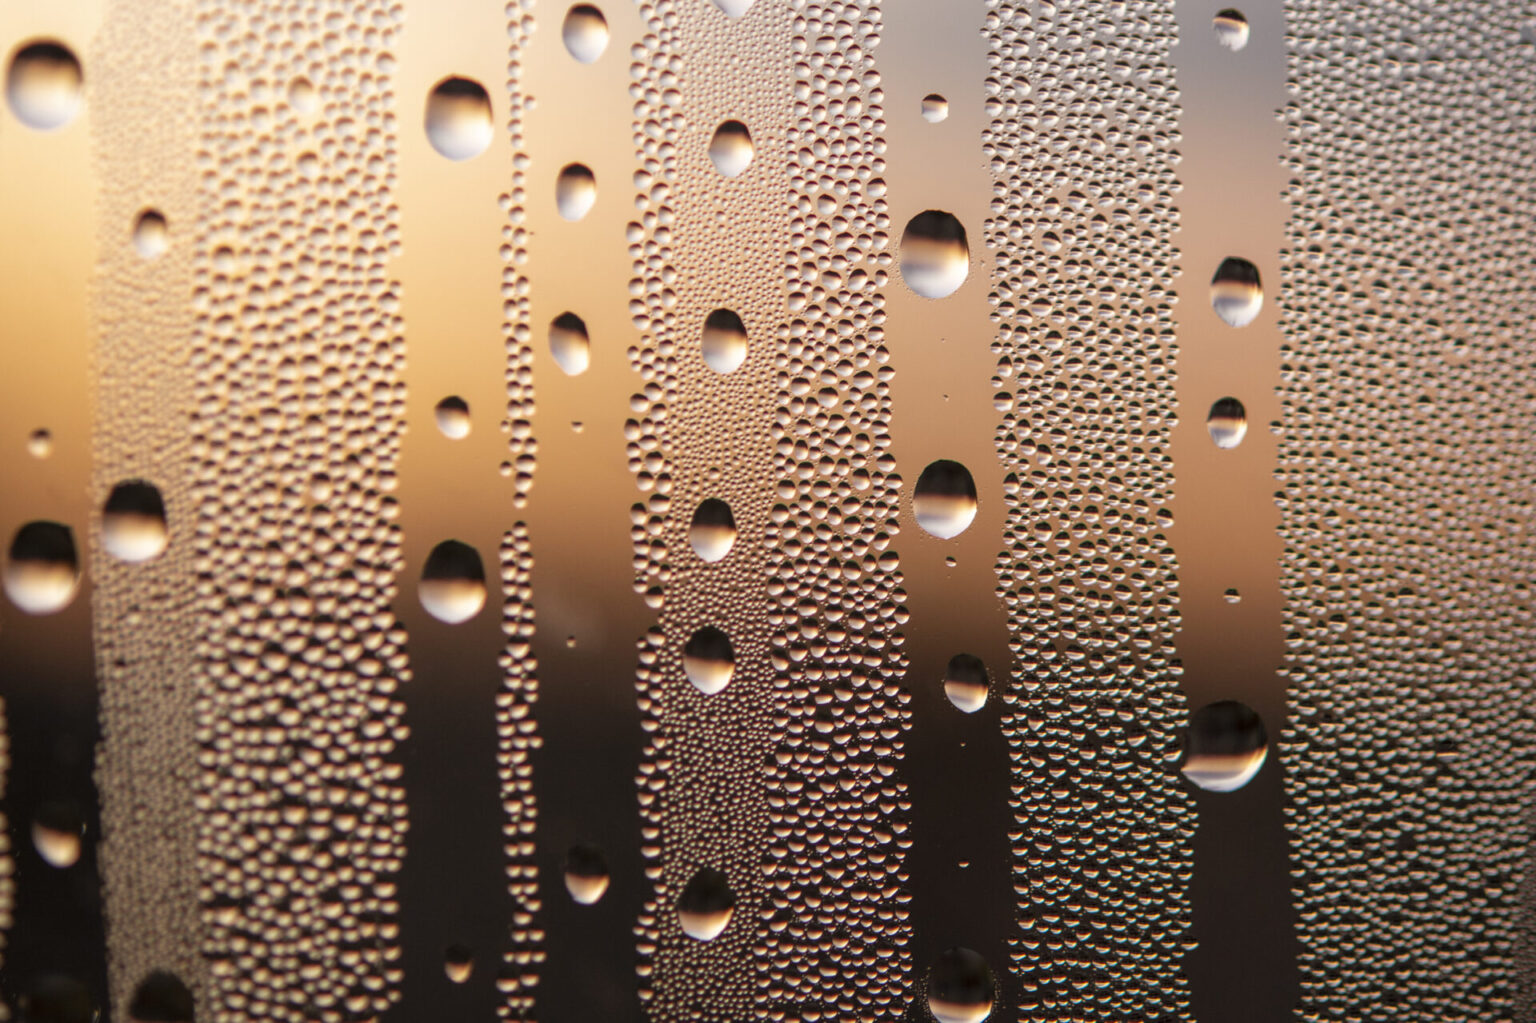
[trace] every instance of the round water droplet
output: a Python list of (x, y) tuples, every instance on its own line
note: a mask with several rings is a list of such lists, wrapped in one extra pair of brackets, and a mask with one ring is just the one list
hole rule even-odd
[(1213, 27), (1218, 43), (1225, 48), (1234, 52), (1242, 50), (1248, 44), (1250, 28), (1245, 16), (1237, 10), (1228, 8), (1217, 13), (1213, 20)]
[(159, 556), (167, 547), (169, 538), (166, 513), (161, 494), (153, 484), (140, 480), (131, 480), (115, 485), (104, 506), (102, 520), (102, 539), (105, 550), (122, 561), (136, 563), (147, 561)]
[(189, 989), (175, 974), (162, 970), (156, 970), (147, 975), (138, 985), (129, 1003), (128, 1016), (130, 1023), (194, 1023), (194, 999)]
[(562, 28), (562, 39), (569, 53), (580, 63), (590, 64), (598, 60), (605, 50), (609, 41), (609, 27), (603, 14), (597, 6), (590, 4), (577, 4), (568, 9)]
[(35, 521), (23, 525), (14, 536), (5, 568), (3, 581), (6, 594), (17, 607), (27, 613), (37, 615), (54, 613), (69, 605), (77, 592), (79, 580), (79, 563), (72, 532), (67, 526), (52, 521)]
[(1211, 282), (1211, 301), (1213, 309), (1222, 320), (1233, 327), (1245, 327), (1256, 318), (1263, 305), (1263, 293), (1258, 270), (1250, 261), (1236, 257), (1227, 257), (1218, 268)]
[(556, 188), (556, 200), (559, 214), (568, 221), (576, 222), (585, 217), (595, 203), (597, 195), (595, 176), (587, 166), (579, 163), (571, 163), (562, 168), (557, 179)]
[(980, 659), (970, 654), (961, 653), (952, 657), (948, 663), (944, 677), (944, 689), (946, 696), (955, 707), (966, 713), (975, 713), (984, 706), (987, 698), (989, 682), (986, 667)]
[(418, 596), (423, 607), (436, 618), (450, 624), (462, 623), (476, 616), (484, 606), (487, 596), (484, 571), (479, 554), (473, 547), (456, 540), (446, 540), (434, 547), (425, 562), (418, 588)]
[(45, 429), (36, 429), (29, 435), (27, 443), (27, 451), (34, 458), (43, 459), (49, 457), (53, 450), (53, 439), (49, 430)]
[(710, 158), (719, 173), (728, 178), (734, 178), (743, 173), (753, 160), (755, 150), (747, 127), (741, 121), (729, 120), (724, 122), (716, 129), (708, 149)]
[(717, 562), (728, 556), (737, 536), (737, 529), (730, 507), (725, 501), (710, 497), (699, 504), (692, 518), (689, 530), (689, 542), (696, 554), (706, 562)]
[(31, 831), (34, 846), (39, 855), (54, 868), (64, 869), (72, 866), (79, 860), (82, 850), (82, 839), (85, 829), (84, 817), (77, 805), (67, 802), (47, 802), (40, 805), (34, 818)]
[(918, 525), (926, 532), (942, 539), (950, 539), (962, 533), (974, 520), (978, 508), (977, 494), (972, 476), (964, 466), (952, 460), (937, 460), (923, 470), (916, 483), (913, 496), (913, 510)]
[(706, 626), (695, 632), (685, 644), (683, 662), (685, 673), (690, 681), (702, 692), (708, 695), (717, 694), (729, 684), (734, 672), (734, 652), (728, 637), (723, 631), (711, 626)]
[(996, 985), (992, 972), (982, 956), (968, 948), (956, 947), (943, 952), (928, 972), (928, 1007), (938, 1023), (980, 1023), (989, 1016), (994, 1002)]
[(748, 339), (744, 323), (735, 312), (725, 309), (717, 309), (709, 314), (705, 322), (701, 339), (701, 348), (704, 361), (709, 368), (720, 374), (728, 374), (740, 367), (746, 358), (748, 347)]
[(472, 427), (469, 407), (466, 401), (457, 396), (449, 396), (441, 400), (435, 407), (434, 416), (436, 424), (443, 435), (450, 439), (462, 439), (468, 436)]
[(596, 846), (589, 844), (578, 844), (571, 847), (567, 854), (564, 865), (564, 879), (566, 887), (573, 900), (580, 904), (589, 905), (597, 903), (609, 888), (610, 876), (605, 854)]
[(912, 218), (905, 228), (900, 245), (900, 272), (906, 285), (921, 296), (934, 299), (946, 297), (956, 291), (966, 280), (969, 268), (969, 253), (965, 229), (951, 213), (935, 210), (927, 210)]
[(744, 15), (755, 0), (712, 0), (715, 6), (729, 17), (734, 18), (739, 18)]
[(485, 89), (477, 82), (463, 77), (451, 76), (440, 80), (433, 88), (427, 100), (424, 122), (427, 135), (433, 147), (442, 155), (452, 160), (461, 161), (477, 156), (488, 148), (494, 136), (494, 127), (490, 99)]
[(1237, 399), (1230, 397), (1224, 397), (1213, 404), (1207, 418), (1207, 427), (1211, 437), (1216, 446), (1223, 449), (1234, 449), (1240, 445), (1247, 431), (1246, 414), (1243, 404)]
[(590, 366), (590, 341), (587, 327), (581, 318), (570, 312), (565, 312), (553, 320), (549, 328), (548, 337), (550, 351), (557, 364), (568, 375), (575, 376), (584, 373)]
[(723, 872), (707, 867), (698, 870), (683, 889), (676, 906), (680, 925), (685, 934), (699, 941), (709, 941), (719, 936), (729, 924), (735, 905), (735, 897)]
[(158, 210), (146, 209), (139, 213), (135, 221), (132, 237), (134, 247), (140, 256), (146, 259), (153, 259), (163, 254), (169, 246), (169, 235), (167, 219)]
[(1202, 708), (1191, 715), (1185, 742), (1183, 773), (1194, 784), (1207, 791), (1230, 792), (1242, 788), (1258, 773), (1267, 756), (1267, 735), (1261, 719), (1251, 708), (1238, 701), (1217, 701)]
[(33, 129), (46, 131), (58, 129), (73, 120), (81, 106), (83, 77), (80, 64), (72, 51), (57, 41), (39, 40), (24, 45), (12, 54), (7, 77), (7, 99), (16, 118)]
[(99, 1016), (93, 1000), (85, 985), (67, 976), (54, 974), (41, 976), (18, 1000), (21, 1023), (95, 1023)]
[(455, 984), (462, 984), (468, 981), (473, 974), (474, 964), (473, 952), (466, 946), (459, 944), (449, 945), (444, 954), (444, 972), (448, 979)]
[(1237, 604), (1241, 602), (1241, 596), (1240, 591), (1234, 588), (1228, 588), (1223, 595), (1225, 601), (1230, 604)]
[(307, 115), (315, 112), (319, 106), (319, 93), (308, 78), (301, 76), (294, 79), (290, 84), (288, 90), (288, 102), (296, 112)]
[(921, 102), (921, 113), (924, 120), (930, 123), (938, 123), (944, 121), (948, 115), (948, 100), (940, 94), (933, 93), (924, 97)]

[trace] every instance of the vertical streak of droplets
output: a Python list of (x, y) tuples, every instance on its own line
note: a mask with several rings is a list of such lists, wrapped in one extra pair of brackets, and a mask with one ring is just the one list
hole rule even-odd
[(987, 245), (998, 254), (993, 278), (1000, 354), (995, 385), (1012, 399), (997, 433), (1010, 503), (999, 591), (1007, 606), (1019, 665), (1010, 687), (1015, 814), (1014, 863), (1020, 929), (1011, 964), (1021, 979), (1020, 1020), (1188, 1019), (1187, 984), (1178, 962), (1188, 940), (1191, 805), (1175, 770), (1178, 725), (1185, 719), (1171, 639), (1176, 625), (1174, 555), (1165, 538), (1172, 479), (1167, 449), (1174, 405), (1172, 301), (1176, 98), (1168, 56), (1176, 34), (1171, 2), (1141, 4), (994, 0), (988, 17), (990, 126), (983, 141), (996, 183)]
[(1496, 1021), (1530, 1018), (1530, 879), (1535, 645), (1532, 612), (1532, 477), (1536, 464), (1536, 349), (1533, 345), (1536, 179), (1530, 97), (1536, 94), (1536, 39), (1502, 4), (1381, 1), (1349, 5), (1293, 0), (1287, 3), (1291, 102), (1285, 110), (1291, 213), (1283, 262), (1282, 526), (1292, 725), (1283, 744), (1302, 946), (1300, 1020), (1407, 1018)]
[[(105, 183), (97, 208), (101, 261), (96, 293), (97, 330), (92, 502), (99, 509), (116, 483), (141, 479), (156, 485), (165, 503), (171, 538), (164, 554), (146, 563), (127, 564), (103, 551), (98, 534), (92, 543), (93, 616), (103, 738), (97, 766), (103, 829), (101, 860), (109, 937), (112, 1016), (125, 1019), (134, 987), (153, 971), (170, 971), (194, 992), (197, 1004), (207, 1006), (207, 970), (198, 945), (197, 815), (193, 803), (197, 770), (195, 659), (196, 572), (191, 527), (195, 519), (186, 426), (193, 405), (188, 363), (196, 205), (197, 118), (166, 115), (196, 105), (197, 48), (192, 4), (186, 0), (151, 6), (120, 0), (111, 4), (92, 50), (95, 153)], [(163, 253), (134, 242), (135, 221), (148, 208), (166, 217), (172, 242)]]
[(192, 454), (199, 611), (199, 861), (205, 926), (202, 949), (212, 965), (214, 996), (205, 1012), (211, 1020), (342, 1021), (375, 1017), (395, 1003), (399, 981), (395, 894), (405, 822), (396, 753), (402, 707), (395, 693), (405, 636), (388, 611), (401, 563), (393, 490), (404, 414), (397, 284), (389, 271), (398, 231), (392, 198), (397, 166), (391, 48), (401, 11), (386, 0), (309, 0), (299, 3), (198, 0), (201, 206), (195, 219)]

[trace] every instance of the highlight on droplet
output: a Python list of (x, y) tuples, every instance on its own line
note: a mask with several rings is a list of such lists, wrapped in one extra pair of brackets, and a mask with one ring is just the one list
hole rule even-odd
[(1257, 317), (1263, 306), (1263, 293), (1259, 272), (1253, 263), (1238, 257), (1227, 257), (1219, 266), (1212, 279), (1210, 293), (1212, 307), (1221, 320), (1234, 327), (1246, 327)]
[(1228, 8), (1220, 11), (1213, 17), (1213, 29), (1219, 45), (1233, 52), (1242, 50), (1249, 41), (1250, 26), (1244, 15), (1236, 9)]
[(69, 48), (56, 40), (35, 40), (21, 46), (13, 52), (8, 66), (6, 87), (7, 99), (15, 117), (27, 126), (40, 131), (53, 131), (66, 125), (76, 117), (82, 103), (83, 75), (79, 61)]
[(916, 483), (913, 494), (913, 510), (917, 523), (925, 532), (942, 539), (950, 539), (962, 533), (972, 522), (977, 514), (978, 502), (973, 478), (964, 465), (952, 460), (942, 459), (932, 463), (923, 470)]
[(1193, 783), (1206, 791), (1231, 792), (1242, 788), (1259, 772), (1267, 757), (1267, 735), (1261, 718), (1247, 705), (1232, 699), (1210, 703), (1192, 714), (1186, 731), (1182, 772)]
[(78, 589), (80, 569), (77, 551), (72, 532), (68, 526), (53, 521), (34, 521), (21, 526), (13, 538), (4, 569), (3, 584), (7, 596), (22, 611), (35, 615), (57, 613), (72, 601)]
[(1207, 417), (1207, 427), (1212, 440), (1219, 449), (1234, 449), (1240, 445), (1246, 434), (1247, 428), (1245, 407), (1237, 398), (1223, 397), (1213, 404)]
[(548, 333), (549, 350), (556, 363), (567, 375), (574, 376), (584, 373), (590, 367), (590, 337), (585, 322), (572, 312), (564, 312), (552, 321)]
[(488, 148), (495, 134), (489, 95), (480, 83), (465, 77), (449, 76), (439, 81), (429, 93), (424, 116), (425, 131), (431, 144), (442, 155), (454, 161), (463, 161), (477, 156)]
[(694, 633), (684, 646), (683, 666), (686, 675), (696, 688), (707, 695), (714, 695), (725, 689), (733, 677), (735, 661), (734, 652), (728, 636), (721, 630), (712, 626), (705, 626)]
[(972, 949), (954, 946), (942, 953), (930, 969), (927, 978), (927, 998), (930, 1011), (939, 1023), (981, 1023), (990, 1015), (996, 996), (996, 983), (994, 975), (983, 957)]
[(937, 210), (927, 210), (913, 217), (906, 226), (899, 246), (900, 272), (903, 280), (916, 294), (933, 299), (943, 298), (955, 292), (967, 279), (969, 267), (969, 251), (965, 229), (952, 214)]
[(708, 367), (719, 374), (728, 374), (740, 367), (745, 360), (748, 352), (748, 338), (745, 326), (739, 315), (729, 309), (715, 309), (706, 318), (701, 337), (701, 350), (703, 359)]
[(563, 872), (565, 886), (572, 899), (579, 904), (590, 905), (597, 903), (607, 891), (610, 883), (610, 874), (605, 854), (598, 846), (586, 843), (572, 845), (566, 855)]
[(713, 563), (724, 559), (732, 548), (737, 536), (737, 529), (731, 509), (725, 501), (715, 498), (707, 498), (699, 504), (691, 520), (688, 534), (690, 545), (694, 551), (703, 561)]
[(487, 594), (483, 565), (479, 554), (472, 546), (456, 540), (446, 540), (435, 546), (426, 559), (418, 586), (418, 597), (422, 605), (431, 615), (448, 624), (459, 624), (476, 616), (485, 605)]
[(434, 420), (442, 435), (450, 439), (463, 439), (470, 434), (472, 427), (469, 404), (459, 396), (448, 396), (439, 401), (434, 410)]
[(609, 26), (601, 10), (593, 4), (581, 3), (569, 7), (562, 26), (562, 39), (570, 55), (582, 64), (590, 64), (598, 60), (605, 51), (609, 41)]
[(745, 124), (738, 120), (727, 120), (718, 126), (709, 145), (708, 152), (711, 160), (718, 172), (725, 177), (734, 178), (743, 173), (751, 163), (755, 154), (755, 149), (749, 132)]
[(675, 906), (681, 928), (686, 935), (698, 941), (707, 942), (719, 936), (729, 926), (736, 900), (724, 872), (704, 866), (699, 869), (685, 886)]
[(973, 655), (961, 653), (953, 656), (947, 664), (943, 681), (945, 695), (956, 708), (968, 714), (978, 712), (985, 704), (988, 696), (989, 682), (987, 670), (983, 662)]
[(169, 537), (166, 511), (162, 497), (157, 487), (145, 480), (128, 480), (114, 486), (102, 509), (102, 539), (105, 550), (118, 559), (130, 563), (141, 563), (158, 557), (168, 547)]
[(585, 164), (571, 163), (561, 169), (556, 182), (556, 198), (558, 213), (567, 221), (575, 222), (583, 219), (595, 204), (597, 193), (595, 175)]

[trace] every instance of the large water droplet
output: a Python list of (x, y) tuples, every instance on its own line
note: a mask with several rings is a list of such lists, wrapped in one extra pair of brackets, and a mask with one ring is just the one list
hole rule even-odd
[(744, 324), (738, 314), (728, 309), (717, 309), (710, 313), (706, 319), (701, 338), (701, 347), (703, 359), (709, 368), (720, 374), (730, 374), (744, 362), (748, 349), (748, 338)]
[(1245, 327), (1255, 319), (1262, 308), (1263, 294), (1258, 270), (1250, 261), (1237, 257), (1227, 257), (1218, 268), (1211, 282), (1211, 301), (1213, 309), (1222, 320), (1233, 327)]
[(13, 112), (20, 121), (32, 128), (45, 131), (57, 129), (72, 121), (81, 106), (83, 76), (78, 60), (68, 48), (55, 41), (41, 40), (23, 45), (12, 56), (7, 75), (7, 98)]
[(1247, 429), (1245, 408), (1239, 400), (1231, 397), (1223, 397), (1213, 404), (1207, 418), (1207, 427), (1211, 437), (1217, 447), (1224, 449), (1235, 449), (1243, 440)]
[(153, 484), (140, 480), (131, 480), (116, 485), (105, 502), (102, 520), (102, 539), (105, 550), (122, 561), (133, 563), (148, 561), (160, 555), (167, 547), (169, 538), (165, 508), (160, 492)]
[(580, 63), (590, 64), (599, 59), (609, 42), (609, 27), (603, 14), (597, 6), (590, 4), (577, 4), (568, 9), (562, 28), (562, 39), (569, 53)]
[(54, 801), (41, 804), (35, 814), (31, 831), (34, 847), (40, 856), (53, 867), (63, 869), (73, 866), (79, 859), (82, 851), (82, 840), (85, 829), (84, 816), (75, 803)]
[(984, 706), (987, 698), (989, 681), (985, 664), (978, 658), (969, 654), (961, 653), (952, 657), (947, 665), (944, 678), (944, 691), (950, 702), (957, 708), (966, 713), (974, 713)]
[(943, 952), (928, 973), (928, 1003), (930, 1010), (939, 1023), (980, 1023), (989, 1016), (994, 1002), (996, 985), (992, 972), (982, 956), (968, 948), (956, 947)]
[(753, 160), (755, 150), (748, 130), (743, 122), (736, 120), (728, 120), (719, 125), (712, 138), (708, 150), (710, 158), (719, 173), (728, 178), (734, 178), (744, 172)]
[(720, 935), (729, 924), (736, 901), (725, 874), (712, 868), (705, 867), (698, 870), (683, 889), (676, 906), (681, 929), (690, 937), (700, 941), (710, 941)]
[(690, 681), (703, 693), (713, 695), (723, 690), (730, 683), (734, 670), (734, 652), (728, 636), (718, 628), (707, 626), (695, 632), (685, 644), (683, 662), (685, 673)]
[(696, 554), (706, 562), (717, 562), (726, 557), (735, 542), (737, 530), (730, 507), (725, 501), (710, 497), (699, 504), (691, 520), (689, 531), (689, 542)]
[(471, 949), (461, 944), (454, 944), (445, 949), (443, 962), (445, 974), (450, 981), (456, 984), (466, 983), (472, 977), (474, 966), (474, 957)]
[(14, 536), (5, 568), (3, 581), (6, 594), (17, 607), (27, 613), (37, 615), (57, 612), (69, 604), (77, 592), (79, 580), (79, 563), (72, 532), (67, 526), (52, 521), (35, 521), (23, 525)]
[(470, 434), (472, 427), (469, 406), (465, 400), (457, 396), (444, 397), (435, 407), (434, 412), (435, 422), (442, 434), (449, 439), (462, 439)]
[(965, 229), (951, 213), (929, 209), (912, 218), (905, 228), (900, 245), (900, 272), (905, 283), (919, 295), (934, 299), (946, 297), (956, 291), (967, 278), (969, 266), (969, 253)]
[(1248, 44), (1250, 28), (1245, 16), (1237, 10), (1228, 8), (1220, 11), (1214, 16), (1213, 27), (1218, 43), (1225, 48), (1234, 52), (1242, 50)]
[(145, 259), (153, 259), (163, 254), (169, 246), (169, 235), (167, 219), (159, 211), (152, 209), (144, 209), (136, 218), (133, 230), (132, 240), (137, 253)]
[(947, 99), (940, 94), (934, 93), (924, 97), (921, 102), (921, 113), (924, 120), (930, 123), (938, 123), (943, 121), (948, 117), (949, 107)]
[(462, 623), (476, 616), (484, 606), (487, 596), (483, 566), (479, 554), (473, 547), (456, 540), (446, 540), (434, 547), (424, 565), (418, 589), (419, 600), (426, 610), (441, 621), (451, 624)]
[(579, 163), (571, 163), (562, 168), (557, 179), (556, 196), (558, 212), (565, 219), (572, 222), (579, 221), (586, 216), (595, 203), (597, 195), (595, 176), (587, 166)]
[(587, 327), (581, 318), (570, 312), (565, 312), (553, 320), (549, 328), (548, 339), (550, 351), (557, 364), (567, 375), (576, 376), (586, 371), (590, 364), (590, 341)]
[(978, 506), (976, 490), (972, 476), (962, 464), (951, 460), (937, 460), (924, 469), (914, 488), (913, 503), (914, 515), (919, 526), (931, 535), (944, 539), (950, 539), (962, 533), (974, 520)]
[(129, 1023), (194, 1023), (194, 1001), (191, 991), (176, 975), (163, 970), (156, 970), (145, 977), (135, 990), (128, 1007)]
[(429, 95), (425, 113), (425, 129), (432, 146), (442, 155), (452, 160), (461, 161), (477, 156), (488, 148), (494, 136), (494, 127), (490, 99), (485, 89), (477, 82), (463, 77), (451, 76), (438, 81)]
[(712, 0), (715, 6), (729, 17), (738, 18), (744, 15), (755, 0)]
[(1191, 716), (1186, 737), (1183, 773), (1194, 784), (1207, 791), (1230, 792), (1242, 788), (1258, 773), (1267, 756), (1267, 735), (1261, 719), (1250, 707), (1238, 701), (1218, 701), (1205, 706)]
[(605, 855), (597, 846), (589, 844), (578, 844), (571, 847), (566, 856), (564, 867), (564, 879), (566, 887), (573, 900), (582, 905), (596, 904), (609, 888), (610, 874)]

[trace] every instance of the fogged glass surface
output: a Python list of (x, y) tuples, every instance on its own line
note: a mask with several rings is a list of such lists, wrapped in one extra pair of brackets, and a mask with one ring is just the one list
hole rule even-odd
[(833, 1022), (1530, 1020), (1529, 848), (1533, 730), (1531, 291), (1536, 11), (1476, 2), (1274, 0), (1238, 9), (1203, 0), (510, 0), (28, 0), (0, 7), (0, 388), (0, 1020), (337, 1023), (442, 1019)]

